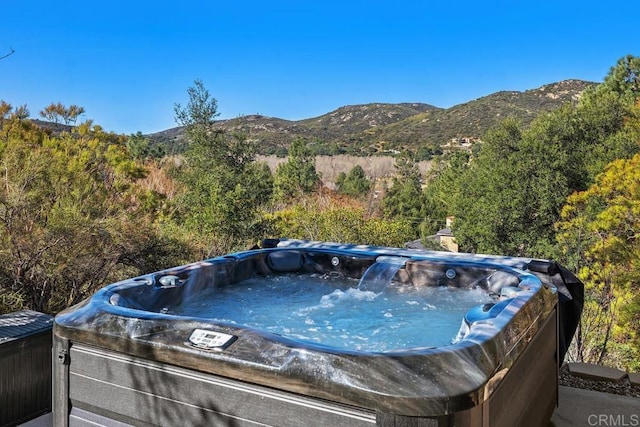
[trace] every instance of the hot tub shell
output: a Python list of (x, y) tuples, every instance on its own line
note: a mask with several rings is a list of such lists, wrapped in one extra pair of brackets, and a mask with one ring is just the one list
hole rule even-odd
[[(546, 425), (557, 403), (557, 372), (581, 309), (580, 284), (574, 276), (551, 261), (297, 241), (280, 241), (276, 247), (238, 253), (110, 285), (86, 301), (56, 316), (54, 331), (54, 425), (116, 424), (149, 425), (233, 425), (314, 426), (338, 425), (421, 426), (476, 425), (499, 426)], [(401, 350), (383, 353), (365, 353), (300, 342), (249, 328), (163, 313), (162, 307), (180, 300), (188, 286), (191, 292), (207, 286), (228, 286), (254, 276), (282, 272), (318, 272), (360, 277), (379, 255), (403, 256), (411, 259), (396, 278), (418, 286), (453, 285), (443, 272), (455, 268), (458, 281), (478, 271), (501, 271), (517, 276), (522, 291), (492, 318), (473, 322), (466, 338), (451, 346)], [(232, 343), (213, 350), (191, 346), (187, 338), (197, 329), (233, 336)], [(178, 283), (160, 285), (160, 277), (175, 276)], [(558, 304), (558, 294), (566, 301)], [(560, 325), (558, 319), (570, 319)]]

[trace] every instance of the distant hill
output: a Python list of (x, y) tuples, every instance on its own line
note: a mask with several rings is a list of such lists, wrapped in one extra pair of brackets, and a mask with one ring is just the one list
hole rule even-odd
[[(312, 143), (317, 154), (345, 154), (366, 155), (406, 149), (422, 150), (432, 154), (454, 138), (464, 138), (477, 139), (482, 137), (486, 131), (508, 117), (516, 117), (526, 126), (540, 113), (551, 111), (567, 102), (577, 102), (582, 92), (596, 83), (579, 80), (566, 80), (522, 92), (514, 91), (502, 91), (445, 109), (422, 103), (406, 103), (392, 104), (376, 103), (341, 107), (336, 110), (315, 118), (293, 121), (257, 115), (244, 116), (233, 119), (217, 121), (219, 127), (227, 132), (241, 132), (258, 141), (262, 154), (274, 154), (285, 155), (292, 140), (297, 137), (303, 137)], [(168, 152), (180, 152), (185, 146), (183, 129), (179, 127), (148, 135), (152, 142), (165, 145), (169, 148)]]
[(56, 123), (42, 120), (38, 119), (32, 119), (31, 121), (39, 127), (54, 134), (58, 134), (62, 132), (70, 132), (73, 128), (73, 126), (60, 123)]
[[(228, 132), (239, 132), (247, 134), (252, 139), (260, 141), (261, 154), (274, 154), (286, 155), (289, 144), (297, 137), (303, 137), (317, 145), (318, 154), (334, 154), (351, 151), (346, 148), (341, 151), (340, 149), (348, 135), (361, 133), (375, 127), (388, 125), (427, 111), (440, 110), (432, 105), (417, 103), (409, 103), (393, 104), (375, 103), (370, 104), (341, 107), (329, 113), (318, 117), (296, 121), (292, 121), (258, 115), (249, 115), (227, 120), (221, 120), (217, 122), (220, 128)], [(170, 146), (184, 147), (184, 133), (180, 126), (146, 136), (154, 142)]]

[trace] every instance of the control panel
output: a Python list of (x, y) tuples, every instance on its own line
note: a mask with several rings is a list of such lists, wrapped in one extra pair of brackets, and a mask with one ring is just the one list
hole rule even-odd
[(187, 343), (195, 347), (207, 350), (221, 351), (225, 349), (234, 342), (237, 338), (236, 336), (216, 331), (200, 329), (195, 329), (190, 336)]

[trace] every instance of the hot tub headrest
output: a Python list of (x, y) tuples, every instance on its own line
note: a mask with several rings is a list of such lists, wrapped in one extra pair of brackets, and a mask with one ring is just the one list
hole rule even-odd
[(519, 283), (519, 278), (516, 276), (510, 273), (502, 271), (496, 271), (487, 277), (487, 286), (490, 291), (495, 294), (500, 295), (502, 288), (507, 287), (517, 287)]
[(559, 268), (557, 263), (552, 261), (542, 260), (532, 260), (527, 264), (526, 268), (531, 271), (545, 274), (551, 276), (555, 275), (559, 272)]
[(287, 250), (285, 251), (275, 251), (270, 253), (267, 257), (267, 265), (273, 270), (279, 272), (292, 272), (300, 270), (302, 267), (304, 262), (303, 255), (297, 251)]

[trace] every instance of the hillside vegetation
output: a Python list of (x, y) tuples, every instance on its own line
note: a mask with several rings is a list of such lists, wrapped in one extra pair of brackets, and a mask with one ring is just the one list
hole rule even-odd
[[(199, 80), (187, 90), (189, 103), (174, 106), (180, 127), (164, 134), (165, 144), (139, 133), (127, 136), (114, 134), (89, 121), (75, 125), (74, 116), (82, 107), (53, 104), (41, 111), (42, 118), (64, 118), (65, 125), (31, 120), (26, 106), (16, 108), (0, 100), (0, 312), (26, 308), (55, 313), (113, 281), (251, 247), (264, 237), (282, 237), (394, 246), (419, 238), (428, 246), (448, 215), (455, 217), (452, 228), (462, 251), (556, 259), (580, 276), (586, 285), (585, 309), (569, 358), (580, 361), (602, 363), (633, 371), (640, 368), (640, 80), (640, 57), (621, 57), (600, 85), (571, 80), (524, 92), (502, 92), (444, 110), (424, 104), (348, 106), (318, 118), (295, 122), (254, 116), (225, 121), (217, 120), (217, 102)], [(393, 167), (388, 158), (342, 157), (317, 157), (324, 152), (393, 153)], [(444, 144), (458, 136), (483, 141), (465, 149), (451, 150)], [(286, 152), (286, 158), (262, 157), (267, 152)], [(427, 168), (420, 169), (420, 160), (433, 156)], [(331, 190), (326, 186), (331, 169)]]
[[(216, 121), (216, 127), (228, 133), (241, 133), (259, 145), (259, 154), (274, 154), (285, 156), (292, 141), (297, 138), (304, 138), (310, 143), (314, 153), (327, 155), (348, 154), (363, 156), (409, 150), (419, 153), (420, 160), (428, 160), (435, 154), (442, 153), (442, 146), (454, 138), (480, 139), (486, 131), (508, 117), (515, 117), (525, 126), (541, 113), (550, 111), (568, 102), (576, 103), (585, 89), (592, 87), (594, 83), (577, 80), (568, 80), (521, 92), (499, 92), (459, 105), (446, 109), (418, 103), (384, 104), (380, 103), (361, 105), (345, 106), (319, 117), (296, 121), (253, 115), (227, 120)], [(169, 153), (181, 152), (185, 149), (184, 128), (178, 127), (147, 136), (152, 142), (166, 146)]]

